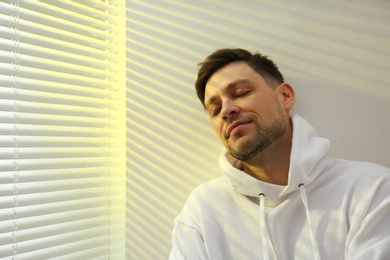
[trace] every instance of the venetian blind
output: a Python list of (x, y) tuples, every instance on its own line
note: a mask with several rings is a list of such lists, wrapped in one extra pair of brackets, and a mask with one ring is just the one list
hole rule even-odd
[(46, 259), (50, 258), (73, 259), (88, 259), (93, 258), (124, 259), (125, 213), (124, 197), (125, 193), (125, 147), (123, 106), (125, 93), (122, 62), (123, 56), (123, 4), (112, 1), (1, 1), (0, 6), (0, 204), (0, 259)]

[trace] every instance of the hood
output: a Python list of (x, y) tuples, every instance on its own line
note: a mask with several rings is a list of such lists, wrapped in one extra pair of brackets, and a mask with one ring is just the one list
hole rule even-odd
[(287, 186), (283, 186), (266, 183), (256, 179), (242, 171), (232, 166), (226, 157), (226, 149), (224, 148), (220, 155), (219, 161), (220, 167), (228, 182), (235, 191), (244, 195), (254, 197), (258, 197), (260, 192), (267, 194), (268, 202), (276, 201), (281, 197), (298, 189), (298, 186), (303, 183), (306, 187), (318, 177), (326, 165), (326, 159), (329, 148), (329, 140), (319, 137), (313, 127), (303, 118), (296, 114), (292, 116), (293, 129), (292, 148), (290, 159), (290, 166)]

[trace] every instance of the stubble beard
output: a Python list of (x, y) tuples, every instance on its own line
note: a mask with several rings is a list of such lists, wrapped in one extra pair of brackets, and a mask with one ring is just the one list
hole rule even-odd
[[(254, 124), (256, 124), (256, 131), (253, 137), (248, 140), (238, 148), (233, 147), (229, 145), (229, 150), (231, 155), (239, 160), (243, 161), (247, 161), (253, 158), (257, 155), (262, 152), (272, 144), (276, 140), (283, 136), (286, 131), (287, 121), (284, 115), (280, 106), (278, 108), (278, 117), (272, 124), (272, 125), (266, 128), (262, 127), (257, 121), (253, 121)], [(237, 137), (240, 138), (240, 136)]]

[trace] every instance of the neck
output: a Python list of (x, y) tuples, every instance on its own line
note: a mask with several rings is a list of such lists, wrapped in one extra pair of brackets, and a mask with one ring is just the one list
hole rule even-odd
[(265, 182), (280, 185), (286, 186), (288, 183), (288, 179), (290, 163), (290, 158), (292, 142), (292, 132), (291, 128), (288, 128), (285, 134), (266, 149), (259, 154), (255, 157), (250, 160), (245, 162), (241, 162), (242, 169), (248, 174), (255, 178)]

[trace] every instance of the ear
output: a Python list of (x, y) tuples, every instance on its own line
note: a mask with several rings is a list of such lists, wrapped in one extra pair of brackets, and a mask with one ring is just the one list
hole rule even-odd
[(291, 85), (287, 83), (282, 83), (279, 87), (279, 89), (281, 96), (283, 100), (284, 108), (288, 111), (292, 109), (295, 103), (295, 93)]

